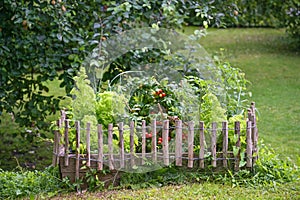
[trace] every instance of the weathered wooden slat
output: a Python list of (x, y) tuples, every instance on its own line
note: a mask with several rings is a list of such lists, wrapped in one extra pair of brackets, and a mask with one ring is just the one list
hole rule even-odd
[(98, 149), (97, 164), (97, 169), (100, 170), (98, 171), (103, 170), (103, 131), (101, 123), (100, 125), (99, 123), (97, 127), (98, 137)]
[(75, 170), (76, 171), (75, 174), (75, 178), (78, 179), (79, 179), (80, 165), (80, 122), (78, 121), (75, 122), (76, 136), (76, 155)]
[(114, 170), (114, 166), (113, 151), (113, 141), (112, 143), (113, 137), (113, 124), (109, 124), (108, 127), (108, 149), (109, 153), (108, 151), (109, 155), (108, 157), (109, 159), (109, 170)]
[(156, 121), (154, 118), (152, 121), (152, 159), (153, 163), (156, 163), (157, 161), (157, 136), (156, 125)]
[(241, 122), (237, 121), (235, 123), (235, 134), (237, 137), (236, 146), (235, 144), (237, 151), (235, 155), (234, 154), (235, 158), (235, 168), (234, 166), (235, 171), (238, 171), (239, 170), (240, 160), (241, 159), (240, 154), (241, 143), (240, 142), (240, 123)]
[(146, 152), (146, 121), (144, 120), (142, 120), (142, 165), (146, 164), (145, 163), (145, 160), (146, 156), (145, 158)]
[(252, 134), (253, 138), (252, 136), (253, 146), (253, 163), (254, 165), (258, 158), (258, 132), (256, 120), (255, 107), (255, 102), (253, 102), (251, 103), (252, 119)]
[(251, 121), (247, 121), (246, 137), (246, 141), (247, 145), (246, 150), (247, 158), (247, 162), (246, 166), (249, 168), (252, 168), (252, 140), (251, 136), (252, 136), (251, 132), (252, 128), (252, 123)]
[(91, 158), (90, 154), (91, 156), (90, 147), (90, 130), (91, 124), (89, 121), (86, 125), (86, 155), (87, 159), (86, 166), (89, 167), (91, 166)]
[(216, 167), (216, 139), (217, 127), (217, 123), (215, 122), (212, 123), (211, 138), (211, 148), (212, 162), (211, 160), (212, 167)]
[(176, 165), (177, 166), (182, 166), (182, 122), (181, 120), (177, 120), (175, 123), (176, 128), (176, 132), (175, 149)]
[(53, 151), (52, 166), (57, 166), (59, 161), (59, 155), (58, 157), (59, 152), (60, 140), (60, 127), (58, 125), (60, 120), (57, 120), (56, 125), (58, 130), (54, 130), (54, 136)]
[(200, 168), (204, 169), (205, 165), (204, 160), (205, 146), (205, 142), (204, 127), (204, 123), (205, 122), (201, 121), (199, 123), (199, 128), (200, 136), (199, 134), (200, 140), (200, 147), (199, 160), (200, 158), (199, 164)]
[(194, 152), (194, 122), (192, 121), (191, 120), (188, 124), (188, 168), (193, 168)]
[(226, 122), (222, 122), (222, 127), (223, 141), (223, 145), (222, 149), (223, 155), (223, 167), (227, 168), (228, 167), (227, 160), (228, 143), (228, 123)]
[(169, 134), (169, 120), (164, 120), (163, 123), (162, 140), (162, 144), (164, 165), (169, 166), (169, 144), (168, 140)]
[(68, 137), (69, 131), (69, 120), (66, 119), (65, 122), (64, 140), (65, 142), (65, 150), (64, 154), (65, 153), (64, 157), (65, 157), (64, 161), (64, 165), (67, 166), (69, 165), (69, 135)]
[(124, 139), (123, 132), (124, 134), (123, 122), (120, 122), (119, 125), (119, 140), (120, 156), (120, 168), (124, 168), (125, 164), (125, 159), (124, 144)]
[(134, 167), (135, 165), (134, 152), (135, 154), (134, 139), (134, 121), (131, 121), (130, 124), (130, 159), (131, 167)]

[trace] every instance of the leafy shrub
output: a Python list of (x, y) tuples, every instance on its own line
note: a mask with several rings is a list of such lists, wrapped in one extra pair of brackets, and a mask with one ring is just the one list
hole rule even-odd
[(62, 191), (65, 190), (65, 191), (71, 188), (71, 184), (67, 180), (61, 181), (59, 173), (58, 167), (52, 168), (54, 167), (49, 167), (42, 171), (20, 171), (16, 172), (10, 171), (4, 171), (0, 168), (0, 198), (7, 199), (13, 199), (25, 197), (33, 199), (37, 195), (41, 196), (45, 195), (49, 197), (53, 196)]
[(286, 19), (285, 23), (286, 25), (287, 31), (295, 40), (296, 46), (299, 47), (300, 47), (300, 9), (299, 10), (300, 5), (299, 1), (293, 0), (295, 1), (289, 1), (288, 5), (286, 7)]
[(98, 123), (102, 124), (106, 129), (109, 123), (111, 123), (115, 124), (116, 123), (118, 118), (122, 116), (125, 112), (125, 106), (127, 101), (124, 97), (120, 95), (115, 92), (107, 91), (105, 91), (105, 92), (97, 94), (96, 110), (97, 120), (98, 118)]

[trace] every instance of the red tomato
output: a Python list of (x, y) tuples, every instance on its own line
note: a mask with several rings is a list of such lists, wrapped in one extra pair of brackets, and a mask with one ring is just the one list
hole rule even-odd
[(162, 144), (162, 141), (160, 140), (158, 140), (158, 144)]
[(157, 89), (156, 92), (157, 95), (162, 93), (164, 91), (161, 89)]
[(164, 97), (167, 95), (164, 93), (161, 94), (163, 98)]
[(162, 137), (160, 137), (159, 136), (158, 141), (162, 141)]
[(148, 133), (150, 134), (146, 133), (146, 138), (152, 138), (152, 133)]

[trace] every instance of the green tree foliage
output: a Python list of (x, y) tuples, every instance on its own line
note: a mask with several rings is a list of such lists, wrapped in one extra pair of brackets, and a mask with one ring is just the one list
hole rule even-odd
[[(119, 33), (130, 28), (146, 26), (153, 24), (169, 28), (181, 26), (188, 14), (188, 10), (192, 8), (193, 1), (174, 0), (170, 1), (165, 0), (161, 1), (152, 0), (136, 1), (123, 1), (75, 0), (26, 0), (22, 1), (10, 0), (2, 0), (0, 4), (0, 93), (0, 114), (4, 111), (14, 113), (17, 121), (22, 125), (43, 127), (46, 116), (56, 112), (59, 108), (60, 97), (47, 96), (48, 89), (44, 82), (58, 78), (63, 81), (60, 86), (65, 87), (68, 94), (71, 90), (74, 84), (72, 77), (76, 74), (85, 57), (101, 40), (105, 40), (112, 33)], [(188, 4), (189, 8), (184, 5)]]

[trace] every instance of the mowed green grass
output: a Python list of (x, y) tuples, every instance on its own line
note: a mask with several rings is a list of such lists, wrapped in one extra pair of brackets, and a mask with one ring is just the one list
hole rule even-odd
[(292, 185), (291, 183), (279, 186), (276, 189), (272, 188), (261, 188), (233, 187), (229, 185), (224, 185), (207, 182), (204, 183), (168, 186), (160, 188), (152, 188), (140, 190), (120, 190), (101, 192), (97, 193), (75, 194), (70, 194), (57, 196), (53, 198), (54, 200), (63, 199), (91, 199), (89, 200), (98, 199), (111, 199), (115, 200), (120, 199), (137, 200), (159, 200), (163, 199), (180, 200), (187, 199), (191, 200), (198, 199), (221, 199), (244, 200), (253, 199), (257, 200), (262, 199), (300, 199), (300, 189), (299, 185)]
[[(200, 43), (211, 55), (223, 48), (225, 57), (234, 67), (241, 68), (245, 73), (248, 80), (252, 83), (249, 87), (253, 94), (252, 99), (256, 104), (258, 111), (258, 119), (259, 137), (264, 140), (264, 144), (270, 144), (282, 158), (288, 157), (292, 158), (296, 163), (300, 164), (300, 63), (300, 52), (289, 47), (284, 29), (256, 28), (248, 29), (235, 28), (237, 29), (209, 29), (207, 37), (200, 39)], [(193, 27), (186, 27), (186, 33), (191, 33), (197, 28)]]

